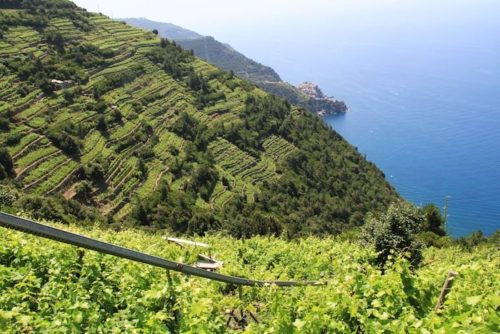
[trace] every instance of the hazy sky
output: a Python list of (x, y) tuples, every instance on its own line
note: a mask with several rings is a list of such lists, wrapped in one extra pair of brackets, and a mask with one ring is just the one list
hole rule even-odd
[(122, 17), (145, 17), (156, 21), (169, 22), (194, 30), (205, 35), (213, 35), (217, 37), (232, 36), (240, 30), (249, 30), (253, 29), (257, 32), (273, 29), (278, 31), (322, 25), (335, 26), (340, 28), (342, 24), (367, 28), (373, 25), (408, 25), (426, 23), (433, 25), (437, 23), (466, 24), (479, 20), (492, 20), (497, 18), (500, 7), (500, 1), (496, 0), (238, 0), (86, 0), (73, 0), (79, 5), (93, 12), (99, 11), (115, 18)]
[(480, 39), (483, 45), (500, 45), (500, 0), (209, 0), (74, 0), (75, 3), (93, 12), (99, 11), (114, 18), (143, 17), (157, 21), (173, 23), (205, 35), (210, 35), (232, 46), (253, 59), (273, 67), (287, 79), (293, 82), (304, 74), (296, 72), (303, 69), (305, 62), (318, 62), (320, 53), (325, 50), (340, 49), (343, 57), (357, 56), (360, 52), (355, 44), (364, 45), (368, 55), (372, 50), (368, 45), (377, 45), (383, 47), (404, 47), (412, 42), (410, 50), (442, 47), (448, 44), (459, 53), (462, 47), (475, 47), (476, 41)]

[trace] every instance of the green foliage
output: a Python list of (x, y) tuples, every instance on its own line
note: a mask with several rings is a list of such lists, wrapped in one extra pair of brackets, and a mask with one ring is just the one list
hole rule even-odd
[(104, 116), (103, 115), (99, 115), (97, 118), (96, 127), (97, 130), (102, 132), (105, 133), (106, 133), (108, 127)]
[(90, 183), (87, 181), (83, 181), (79, 183), (78, 183), (75, 188), (75, 192), (77, 197), (85, 200), (88, 199), (89, 196), (92, 190), (92, 188), (91, 183)]
[(23, 210), (27, 212), (36, 219), (47, 219), (67, 223), (75, 223), (82, 224), (94, 222), (100, 218), (95, 209), (88, 208), (73, 200), (66, 200), (63, 196), (49, 197), (50, 198), (39, 196), (24, 196), (19, 199), (19, 207)]
[(185, 112), (182, 112), (177, 119), (171, 128), (173, 132), (186, 139), (192, 141), (196, 138), (196, 129), (198, 125), (198, 121)]
[(442, 216), (438, 208), (433, 204), (427, 204), (423, 209), (426, 218), (426, 222), (424, 228), (424, 230), (432, 232), (437, 235), (442, 236), (446, 235), (445, 226), (445, 217)]
[(170, 42), (165, 39), (161, 39), (160, 48), (156, 48), (149, 52), (147, 55), (149, 59), (156, 63), (162, 64), (162, 68), (174, 78), (177, 79), (181, 79), (194, 73), (192, 67), (188, 66), (188, 63), (193, 60), (193, 56), (188, 52), (184, 50), (174, 42)]
[(52, 142), (55, 146), (59, 148), (68, 155), (75, 156), (79, 155), (82, 144), (71, 132), (73, 132), (76, 130), (70, 125), (63, 127), (56, 127), (48, 131), (46, 135)]
[(88, 78), (84, 71), (80, 67), (73, 59), (67, 58), (63, 55), (55, 53), (51, 53), (42, 60), (29, 58), (19, 58), (7, 63), (7, 64), (11, 70), (17, 73), (18, 77), (22, 80), (39, 87), (49, 96), (56, 89), (55, 85), (51, 83), (51, 80), (70, 80), (82, 83), (86, 82)]
[(10, 123), (8, 119), (3, 117), (0, 117), (0, 131), (3, 131), (8, 132), (10, 129)]
[(104, 170), (102, 166), (98, 163), (95, 162), (81, 167), (80, 169), (80, 173), (81, 177), (90, 181), (95, 185), (99, 185), (103, 183), (104, 181)]
[(18, 194), (9, 187), (2, 185), (0, 185), (0, 208), (2, 209), (12, 207), (14, 203), (18, 198)]
[(103, 79), (98, 82), (93, 88), (93, 93), (95, 98), (97, 99), (107, 92), (111, 90), (122, 86), (132, 81), (143, 73), (144, 69), (140, 64), (134, 64), (125, 70), (118, 73), (113, 73), (107, 76)]
[(12, 146), (17, 144), (21, 141), (22, 135), (20, 134), (12, 133), (14, 134), (9, 134), (5, 140), (5, 144), (9, 146)]
[(111, 119), (113, 123), (121, 123), (123, 118), (123, 116), (119, 110), (114, 110), (111, 114)]
[(65, 59), (70, 59), (80, 66), (84, 68), (92, 68), (96, 66), (103, 65), (105, 62), (105, 60), (114, 56), (114, 51), (107, 49), (101, 49), (94, 45), (90, 44), (83, 44), (68, 46), (70, 47), (66, 50)]
[[(221, 273), (263, 280), (319, 280), (326, 284), (321, 286), (286, 288), (267, 286), (260, 288), (243, 287), (240, 291), (222, 283), (181, 274), (89, 251), (9, 230), (1, 229), (2, 245), (0, 249), (0, 333), (57, 332), (62, 328), (71, 333), (91, 332), (188, 333), (439, 333), (493, 333), (498, 331), (499, 259), (493, 246), (484, 245), (468, 253), (456, 247), (424, 250), (425, 266), (413, 272), (407, 260), (399, 259), (383, 273), (370, 263), (377, 255), (367, 248), (330, 238), (305, 238), (289, 242), (273, 237), (256, 237), (242, 241), (220, 235), (209, 235), (195, 240), (210, 243), (213, 256), (224, 262)], [(116, 231), (82, 227), (55, 225), (60, 228), (164, 258), (193, 264), (200, 249), (184, 248), (164, 241), (160, 235), (133, 230)], [(440, 313), (433, 312), (448, 269), (454, 269), (459, 273)], [(227, 324), (227, 310), (253, 312), (259, 323), (250, 320), (243, 331)], [(196, 224), (212, 224), (210, 218), (197, 215)]]
[(424, 218), (419, 209), (405, 202), (398, 202), (390, 205), (386, 213), (381, 214), (379, 217), (373, 216), (368, 217), (364, 227), (362, 237), (365, 242), (373, 246), (378, 254), (376, 263), (382, 267), (386, 266), (388, 261), (392, 261), (397, 257), (401, 256), (405, 258), (408, 258), (413, 267), (418, 267), (422, 260), (421, 251), (421, 246), (416, 239), (416, 235), (421, 232), (424, 224)]
[(64, 39), (60, 33), (53, 31), (51, 31), (46, 34), (46, 42), (53, 45), (57, 51), (62, 53), (65, 51), (64, 48)]
[(209, 200), (218, 179), (218, 175), (217, 171), (213, 169), (207, 164), (202, 164), (193, 171), (191, 182), (189, 184), (188, 189), (196, 193), (200, 194), (200, 197), (207, 201)]
[(0, 148), (0, 180), (4, 179), (8, 177), (12, 177), (15, 175), (13, 162), (11, 157), (7, 149), (3, 148)]
[(460, 237), (457, 241), (458, 245), (459, 245), (464, 249), (471, 251), (474, 248), (483, 243), (487, 242), (488, 239), (486, 238), (482, 232), (483, 231), (476, 231), (467, 236), (463, 237)]
[(436, 234), (433, 232), (428, 231), (424, 231), (424, 232), (419, 233), (417, 237), (418, 242), (419, 242), (426, 247), (435, 247), (440, 248), (447, 247), (453, 244), (453, 242), (451, 238), (447, 236), (440, 236)]

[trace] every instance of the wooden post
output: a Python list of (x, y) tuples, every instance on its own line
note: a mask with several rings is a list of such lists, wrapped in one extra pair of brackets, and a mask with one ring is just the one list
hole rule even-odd
[(167, 269), (166, 271), (167, 275), (167, 279), (168, 285), (170, 289), (173, 289), (174, 285), (173, 284), (173, 280), (171, 276), (170, 270)]
[(438, 301), (435, 308), (435, 312), (437, 312), (441, 310), (442, 309), (446, 299), (447, 294), (448, 294), (452, 287), (454, 276), (455, 278), (458, 274), (456, 271), (450, 270), (444, 283), (440, 293)]

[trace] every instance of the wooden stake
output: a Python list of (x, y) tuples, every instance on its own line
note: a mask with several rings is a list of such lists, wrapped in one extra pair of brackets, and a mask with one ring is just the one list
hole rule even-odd
[(450, 270), (444, 283), (437, 303), (435, 308), (435, 312), (436, 312), (440, 311), (443, 307), (446, 299), (447, 294), (448, 294), (452, 287), (454, 276), (455, 278), (458, 274), (456, 271)]

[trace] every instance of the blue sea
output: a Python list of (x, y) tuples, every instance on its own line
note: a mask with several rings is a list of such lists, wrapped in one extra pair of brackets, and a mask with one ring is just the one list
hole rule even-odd
[(327, 92), (336, 92), (336, 96), (346, 101), (351, 109), (345, 116), (325, 118), (326, 122), (382, 169), (390, 183), (394, 185), (401, 195), (418, 205), (432, 202), (443, 208), (447, 199), (448, 229), (455, 236), (464, 235), (479, 229), (489, 235), (500, 227), (500, 65), (490, 66), (485, 62), (478, 61), (472, 65), (450, 65), (451, 60), (441, 53), (442, 63), (429, 69), (426, 64), (413, 64), (410, 69), (406, 64), (388, 67), (360, 68), (351, 72), (347, 66), (342, 66), (342, 79), (331, 84), (326, 77), (319, 80)]
[[(488, 236), (500, 227), (500, 22), (486, 6), (478, 7), (475, 2), (461, 2), (467, 5), (460, 13), (443, 8), (443, 12), (426, 21), (426, 12), (419, 13), (422, 17), (412, 19), (411, 14), (391, 26), (391, 18), (367, 16), (374, 22), (362, 22), (355, 17), (345, 19), (340, 25), (331, 20), (310, 22), (299, 29), (273, 34), (260, 34), (258, 40), (247, 39), (233, 46), (255, 59), (276, 69), (284, 79), (296, 84), (306, 80), (318, 83), (326, 94), (345, 101), (351, 110), (344, 116), (325, 118), (328, 123), (370, 160), (382, 169), (387, 179), (403, 197), (418, 205), (434, 203), (443, 209), (447, 200), (447, 228), (452, 235), (459, 237), (480, 229)], [(480, 1), (493, 7), (499, 8), (498, 2)]]

